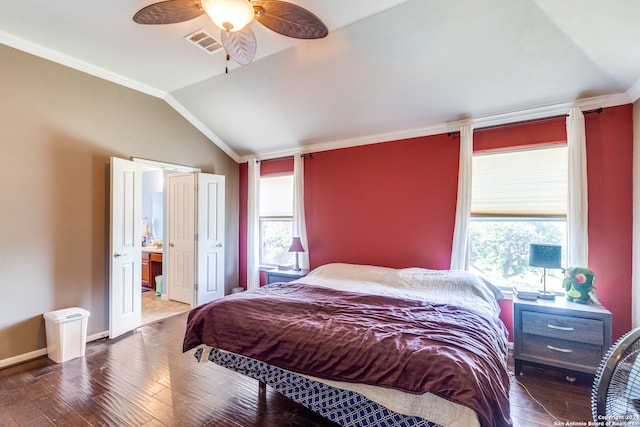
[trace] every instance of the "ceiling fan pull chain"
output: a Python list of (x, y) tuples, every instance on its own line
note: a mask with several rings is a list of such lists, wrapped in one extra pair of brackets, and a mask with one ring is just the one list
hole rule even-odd
[[(228, 74), (228, 64), (230, 59), (230, 55), (228, 51), (226, 45), (225, 48), (226, 59), (225, 70), (225, 74)], [(227, 38), (227, 40), (229, 40), (230, 34), (230, 27), (226, 26), (225, 27)]]

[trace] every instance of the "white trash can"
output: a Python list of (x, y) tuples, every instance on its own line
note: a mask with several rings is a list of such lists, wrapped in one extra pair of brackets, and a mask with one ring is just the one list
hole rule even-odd
[(44, 313), (48, 357), (58, 364), (85, 355), (87, 328), (87, 323), (90, 312), (81, 308), (76, 307), (72, 308), (64, 309)]

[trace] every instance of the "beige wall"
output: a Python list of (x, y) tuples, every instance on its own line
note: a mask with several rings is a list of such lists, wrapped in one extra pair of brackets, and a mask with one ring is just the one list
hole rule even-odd
[(238, 284), (238, 165), (170, 107), (164, 101), (4, 46), (0, 46), (0, 361), (46, 347), (43, 312), (79, 305), (92, 313), (87, 327), (89, 336), (108, 329), (108, 282), (109, 160), (111, 156), (126, 158), (136, 157), (201, 168), (205, 172), (226, 175), (226, 221), (227, 225), (226, 278), (227, 292)]

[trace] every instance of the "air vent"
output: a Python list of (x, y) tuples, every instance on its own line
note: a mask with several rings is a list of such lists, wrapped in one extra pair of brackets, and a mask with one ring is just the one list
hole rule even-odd
[(184, 39), (211, 54), (222, 48), (222, 44), (207, 32), (206, 30), (200, 29), (184, 37)]

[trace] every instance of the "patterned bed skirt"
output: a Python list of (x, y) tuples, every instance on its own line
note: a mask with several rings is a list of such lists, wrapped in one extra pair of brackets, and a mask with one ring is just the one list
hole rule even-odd
[[(226, 352), (213, 348), (208, 355), (208, 360), (219, 365), (260, 381), (270, 386), (276, 391), (328, 419), (342, 426), (355, 427), (442, 427), (439, 425), (419, 417), (405, 415), (394, 412), (379, 404), (370, 400), (358, 393), (330, 386), (321, 382), (310, 379), (257, 360)], [(205, 348), (201, 347), (196, 350), (195, 356), (200, 362)]]

